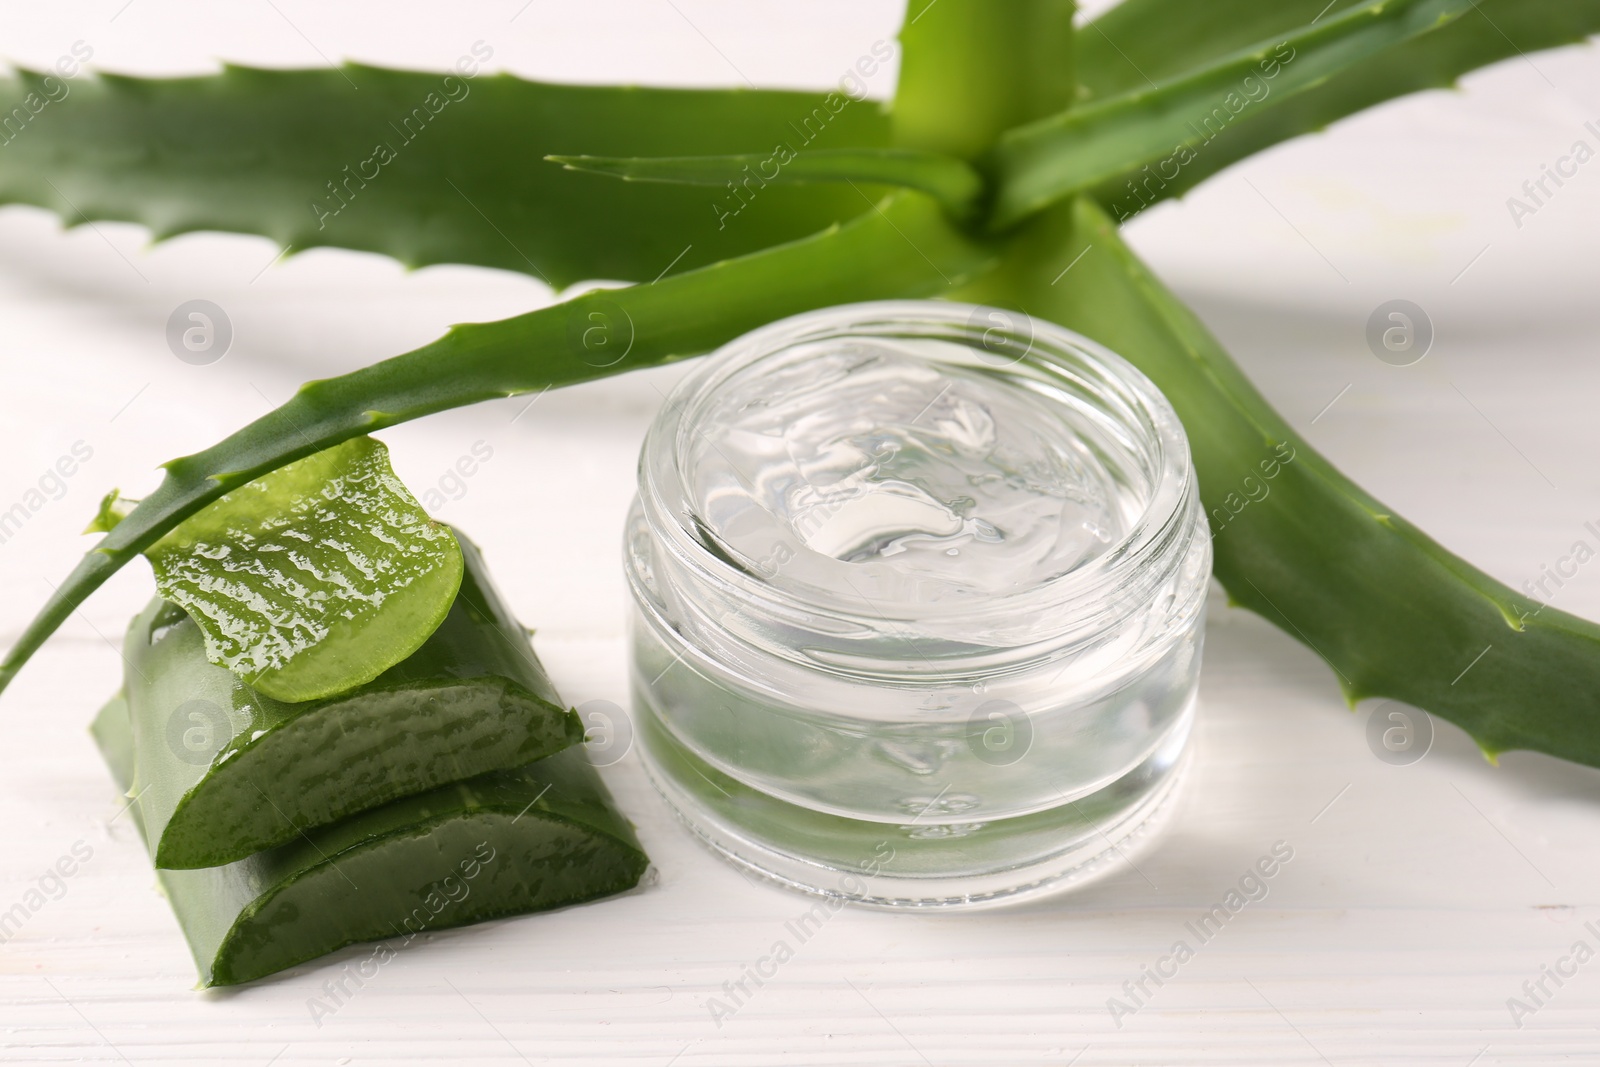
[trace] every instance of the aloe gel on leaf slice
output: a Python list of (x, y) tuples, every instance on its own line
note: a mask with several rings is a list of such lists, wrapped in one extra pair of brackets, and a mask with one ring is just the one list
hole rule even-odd
[(273, 699), (294, 702), (326, 697), (371, 680), (418, 649), (448, 613), (462, 576), (462, 554), (448, 528), (432, 520), (391, 469), (385, 445), (369, 437), (357, 437), (292, 463), (229, 492), (176, 527), (147, 550), (161, 596), (187, 610), (203, 633), (206, 655)]
[(213, 867), (292, 840), (305, 828), (317, 827), (386, 801), (494, 770), (520, 766), (582, 741), (582, 724), (560, 701), (520, 626), (494, 592), (477, 547), (457, 535), (466, 566), (449, 614), (419, 650), (362, 687), (324, 699), (288, 704), (266, 696), (205, 658), (201, 630), (183, 610), (158, 598), (132, 622), (125, 642), (126, 692), (139, 757), (132, 775), (153, 857), (160, 868)]
[[(196, 961), (203, 987), (251, 981), (358, 942), (403, 938), (396, 947), (380, 946), (373, 953), (380, 965), (418, 933), (578, 903), (635, 887), (648, 863), (630, 827), (613, 808), (609, 794), (579, 747), (516, 769), (491, 773), (390, 802), (304, 834), (290, 843), (217, 868), (157, 872)], [(91, 730), (120, 785), (128, 789), (135, 745), (125, 700), (119, 695), (102, 709)], [(131, 807), (143, 832), (142, 800)]]

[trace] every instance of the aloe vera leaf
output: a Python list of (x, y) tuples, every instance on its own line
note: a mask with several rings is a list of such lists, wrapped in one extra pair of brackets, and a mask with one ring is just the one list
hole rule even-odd
[(667, 269), (686, 270), (801, 237), (869, 210), (856, 191), (829, 185), (768, 190), (726, 227), (719, 227), (717, 199), (692, 188), (611, 185), (543, 165), (544, 154), (679, 155), (750, 152), (786, 142), (796, 147), (868, 147), (888, 141), (888, 121), (877, 106), (838, 94), (549, 85), (499, 74), (474, 78), (346, 65), (330, 70), (262, 70), (229, 66), (213, 76), (145, 79), (105, 74), (67, 81), (25, 72), (0, 82), (0, 110), (10, 116), (31, 94), (47, 102), (0, 151), (0, 202), (42, 205), (75, 224), (91, 218), (143, 222), (160, 238), (199, 229), (259, 233), (295, 250), (332, 245), (386, 254), (410, 266), (456, 261), (531, 273), (558, 287), (586, 278), (650, 280)]
[[(388, 963), (420, 933), (574, 904), (622, 892), (637, 885), (649, 862), (581, 748), (573, 748), (513, 770), (491, 773), (392, 801), (304, 834), (291, 843), (224, 866), (193, 870), (158, 870), (158, 877), (196, 961), (203, 987), (249, 982), (355, 943), (385, 940), (372, 954), (375, 967)], [(138, 760), (125, 702), (119, 695), (104, 707), (90, 729), (121, 788), (134, 784), (121, 776)], [(142, 798), (131, 807), (143, 833)]]
[(1007, 131), (997, 142), (991, 162), (997, 185), (991, 225), (1002, 229), (1057, 200), (1151, 163), (1166, 161), (1179, 170), (1194, 160), (1207, 138), (1221, 132), (1246, 108), (1266, 113), (1361, 60), (1441, 27), (1470, 9), (1474, 0), (1392, 0), (1384, 4), (1357, 9), (1251, 48), (1154, 88), (1144, 88)]
[(909, 0), (901, 33), (902, 61), (892, 112), (894, 144), (966, 159), (977, 159), (986, 153), (1002, 131), (1070, 107), (1077, 91), (1073, 70), (1073, 0)]
[(934, 295), (994, 267), (998, 249), (953, 227), (933, 201), (912, 192), (893, 195), (856, 220), (804, 240), (637, 287), (590, 292), (566, 302), (498, 322), (461, 325), (427, 346), (340, 377), (307, 383), (291, 400), (205, 451), (169, 462), (162, 483), (92, 549), (53, 593), (0, 663), (0, 690), (76, 606), (120, 567), (215, 498), (267, 472), (352, 437), (454, 407), (600, 378), (701, 353), (767, 322), (809, 309), (847, 301)]
[(1584, 40), (1600, 31), (1600, 0), (1477, 0), (1473, 10), (1447, 25), (1360, 62), (1276, 107), (1255, 113), (1248, 107), (1238, 120), (1196, 151), (1196, 158), (1173, 173), (1170, 165), (1152, 179), (1148, 170), (1124, 172), (1096, 185), (1092, 193), (1119, 221), (1156, 202), (1180, 195), (1232, 164), (1276, 144), (1325, 127), (1338, 120), (1385, 101), (1425, 89), (1450, 87), (1467, 72), (1501, 61)]
[(1121, 0), (1080, 28), (1076, 58), (1077, 76), (1086, 102), (1162, 83), (1270, 38), (1275, 38), (1362, 6), (1369, 6), (1376, 0), (1291, 0), (1211, 0), (1203, 5), (1180, 0)]
[(415, 653), (369, 683), (326, 699), (290, 704), (265, 696), (206, 659), (199, 630), (183, 609), (158, 598), (131, 623), (125, 643), (125, 694), (138, 742), (136, 785), (145, 832), (158, 868), (196, 868), (222, 865), (293, 840), (306, 829), (321, 826), (390, 800), (491, 771), (514, 768), (583, 741), (583, 727), (574, 712), (564, 709), (520, 626), (494, 592), (478, 550), (458, 535), (466, 562), (461, 587), (444, 622)]
[(652, 182), (736, 188), (752, 198), (768, 185), (805, 184), (821, 182), (879, 184), (913, 189), (929, 194), (959, 219), (970, 216), (984, 188), (983, 178), (965, 161), (936, 153), (886, 148), (874, 149), (811, 150), (806, 152), (723, 156), (652, 157), (546, 156), (569, 170), (606, 175), (633, 182)]
[(203, 634), (205, 655), (266, 696), (288, 703), (328, 697), (370, 681), (418, 650), (449, 612), (462, 578), (462, 551), (449, 529), (431, 519), (390, 468), (386, 445), (363, 435), (288, 464), (221, 496), (147, 548), (159, 595), (187, 611)]
[[(1212, 531), (1216, 573), (1233, 601), (1260, 614), (1311, 648), (1332, 666), (1348, 700), (1387, 696), (1424, 708), (1465, 728), (1488, 755), (1525, 748), (1600, 767), (1600, 735), (1592, 709), (1600, 684), (1600, 627), (1552, 608), (1541, 608), (1452, 554), (1351, 482), (1306, 444), (1269, 406), (1201, 323), (1124, 246), (1112, 221), (1086, 197), (1049, 211), (1024, 229), (1002, 266), (968, 296), (1012, 304), (1086, 334), (1132, 361), (1161, 387), (1186, 426)], [(1081, 256), (1066, 279), (1052, 286), (1063, 265)]]

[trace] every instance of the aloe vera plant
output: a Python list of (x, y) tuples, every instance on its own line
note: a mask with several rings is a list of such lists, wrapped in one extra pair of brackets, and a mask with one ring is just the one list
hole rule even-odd
[[(409, 263), (456, 261), (529, 272), (555, 285), (598, 275), (638, 284), (585, 294), (508, 320), (455, 327), (436, 342), (345, 376), (308, 384), (289, 402), (205, 451), (168, 463), (163, 482), (88, 553), (0, 665), (0, 686), (104, 578), (221, 495), (297, 459), (382, 427), (460, 405), (593, 379), (701, 353), (763, 322), (827, 304), (906, 296), (954, 297), (1022, 308), (1080, 331), (1127, 356), (1164, 389), (1186, 424), (1215, 538), (1216, 572), (1235, 601), (1257, 611), (1327, 659), (1351, 700), (1380, 694), (1413, 702), (1466, 728), (1488, 754), (1521, 747), (1600, 766), (1600, 739), (1589, 710), (1600, 682), (1600, 626), (1530, 602), (1445, 550), (1344, 477), (1292, 433), (1199, 322), (1119, 240), (1115, 223), (1253, 153), (1390, 98), (1451, 82), (1472, 68), (1600, 33), (1600, 0), (1337, 0), (1326, 8), (1268, 0), (1128, 0), (1079, 28), (1069, 0), (910, 0), (898, 91), (888, 114), (843, 94), (569, 88), (494, 76), (442, 86), (441, 77), (347, 66), (340, 72), (227, 70), (213, 77), (148, 80), (102, 77), (79, 88), (0, 157), (0, 200), (39, 204), (68, 216), (143, 221), (159, 236), (205, 227), (266, 234), (298, 248), (319, 243), (385, 252)], [(370, 152), (371, 131), (434, 91), (480, 97), (385, 163), (377, 180), (344, 169)], [(1277, 492), (1243, 509), (1236, 486), (1273, 463)], [(8, 88), (20, 96), (39, 80), (22, 74)], [(1051, 285), (1087, 247), (1099, 250)], [(1472, 685), (1451, 683), (1472, 662)]]

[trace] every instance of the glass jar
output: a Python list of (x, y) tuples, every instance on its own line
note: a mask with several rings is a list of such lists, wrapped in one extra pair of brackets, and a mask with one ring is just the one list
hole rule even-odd
[(1211, 551), (1185, 436), (1174, 412), (1152, 383), (1123, 359), (1075, 333), (1020, 313), (944, 302), (903, 301), (828, 308), (775, 323), (731, 342), (688, 374), (661, 408), (644, 442), (624, 555), (633, 598), (631, 674), (637, 733), (653, 782), (689, 828), (735, 863), (791, 887), (883, 907), (943, 907), (1004, 901), (1082, 881), (1146, 838), (1177, 786), (1194, 715)]

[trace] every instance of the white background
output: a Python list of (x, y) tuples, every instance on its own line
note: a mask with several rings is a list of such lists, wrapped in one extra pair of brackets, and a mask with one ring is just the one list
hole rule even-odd
[[(652, 794), (634, 753), (605, 773), (659, 871), (644, 891), (592, 906), (435, 935), (408, 950), (334, 1016), (314, 1025), (306, 1004), (360, 949), (236, 992), (196, 994), (188, 953), (136, 839), (84, 729), (121, 668), (108, 642), (151, 592), (147, 570), (131, 566), (74, 618), (0, 701), (0, 911), (79, 839), (94, 849), (82, 872), (0, 950), (0, 1061), (318, 1063), (430, 1062), (708, 1064), (1523, 1064), (1600, 1056), (1600, 962), (1590, 962), (1518, 1030), (1505, 1002), (1563, 954), (1600, 915), (1600, 772), (1518, 752), (1489, 767), (1462, 732), (1441, 722), (1433, 751), (1409, 768), (1380, 763), (1364, 740), (1369, 704), (1351, 715), (1321, 661), (1258, 617), (1212, 605), (1197, 769), (1168, 838), (1152, 853), (1081, 893), (1005, 913), (938, 917), (842, 912), (725, 1026), (711, 1021), (707, 997), (768, 948), (807, 901), (747, 882), (691, 843)], [(1539, 574), (1600, 518), (1595, 321), (1600, 163), (1590, 165), (1518, 229), (1504, 202), (1600, 118), (1600, 60), (1585, 46), (1503, 63), (1450, 92), (1403, 100), (1265, 154), (1133, 224), (1129, 238), (1216, 331), (1291, 422), (1357, 480), (1464, 556), (1514, 586)], [(7, 644), (88, 543), (76, 535), (106, 488), (148, 491), (158, 462), (202, 447), (285, 399), (302, 379), (339, 372), (429, 341), (451, 322), (505, 316), (552, 299), (536, 281), (463, 267), (405, 272), (379, 257), (320, 250), (267, 267), (278, 250), (265, 239), (196, 235), (151, 248), (139, 228), (105, 223), (72, 231), (33, 208), (0, 210), (0, 508), (10, 506), (77, 440), (95, 456), (0, 552), (0, 643)], [(215, 60), (313, 66), (331, 58), (441, 68), (483, 38), (501, 69), (553, 80), (826, 87), (901, 18), (896, 0), (610, 0), (368, 5), (249, 0), (227, 5), (105, 1), (7, 8), (0, 15), (0, 52), (41, 67), (84, 39), (100, 68), (146, 73), (212, 70)], [(677, 369), (552, 393), (513, 425), (521, 400), (453, 412), (385, 433), (402, 476), (422, 493), (480, 439), (495, 455), (440, 514), (477, 538), (568, 701), (625, 700), (619, 534), (642, 431)], [(1279, 839), (1295, 852), (1270, 889), (1118, 1029), (1105, 1005)], [(1434, 351), (1412, 368), (1378, 362), (1362, 341), (1367, 314), (1395, 296), (1422, 304), (1438, 329)], [(232, 352), (210, 368), (180, 364), (162, 339), (168, 312), (196, 296), (224, 305), (237, 330)], [(1559, 607), (1600, 617), (1598, 567), (1561, 589)]]

